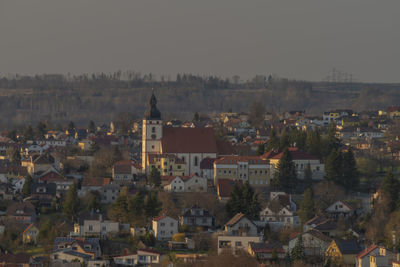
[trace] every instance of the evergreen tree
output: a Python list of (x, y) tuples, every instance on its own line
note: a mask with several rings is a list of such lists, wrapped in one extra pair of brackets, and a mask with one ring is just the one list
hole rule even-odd
[(282, 190), (286, 190), (290, 192), (292, 192), (294, 188), (295, 188), (297, 183), (296, 170), (289, 151), (286, 147), (284, 150), (277, 166), (274, 178), (274, 184), (280, 188)]
[(226, 210), (229, 216), (232, 217), (238, 213), (242, 213), (246, 215), (250, 219), (257, 219), (261, 210), (261, 207), (257, 195), (247, 181), (241, 188), (236, 182), (231, 192), (230, 198), (226, 205)]
[(143, 215), (143, 211), (145, 206), (144, 199), (144, 193), (141, 191), (140, 191), (136, 193), (130, 202), (130, 206), (129, 208), (133, 215), (135, 216), (139, 216)]
[(258, 156), (260, 156), (264, 154), (265, 152), (265, 145), (263, 144), (259, 144), (257, 148), (257, 152), (256, 152)]
[(38, 122), (36, 129), (37, 129), (37, 136), (40, 138), (42, 138), (46, 132), (46, 124), (42, 122)]
[(280, 141), (276, 134), (276, 131), (273, 129), (271, 129), (269, 138), (267, 144), (265, 148), (266, 151), (269, 151), (274, 150), (279, 148)]
[(17, 134), (16, 130), (11, 130), (13, 131), (8, 132), (7, 137), (15, 142), (19, 141), (18, 140), (17, 138)]
[(148, 178), (148, 182), (152, 185), (157, 187), (160, 186), (161, 182), (161, 176), (160, 171), (156, 168), (153, 167), (150, 172)]
[(28, 125), (25, 130), (23, 135), (24, 135), (25, 140), (33, 140), (34, 138), (34, 132), (31, 126), (29, 125)]
[(302, 234), (300, 234), (297, 239), (296, 242), (296, 243), (291, 253), (291, 258), (293, 262), (299, 261), (303, 261), (305, 258), (305, 251), (302, 239)]
[(69, 122), (67, 128), (68, 126), (68, 130), (74, 130), (75, 129), (75, 125), (73, 121), (71, 121)]
[(122, 154), (118, 147), (119, 146), (114, 146), (113, 149), (113, 153), (112, 160), (114, 164), (116, 162), (122, 160)]
[(76, 184), (74, 182), (68, 191), (67, 196), (64, 202), (63, 203), (63, 211), (66, 216), (70, 217), (72, 221), (75, 221), (77, 218), (77, 214), (79, 210), (79, 205), (80, 201), (78, 197), (77, 192)]
[(193, 118), (193, 120), (191, 121), (195, 122), (199, 122), (200, 120), (200, 118), (198, 112), (195, 112)]
[(311, 154), (321, 159), (321, 138), (320, 133), (318, 129), (314, 129), (316, 130), (312, 130), (308, 131), (306, 139), (306, 151)]
[(243, 205), (242, 198), (243, 200), (242, 191), (238, 183), (236, 182), (233, 187), (231, 192), (230, 197), (226, 205), (226, 210), (228, 214), (228, 216), (232, 217), (239, 212), (242, 212), (243, 210)]
[(342, 184), (342, 155), (340, 151), (336, 149), (333, 149), (326, 161), (326, 168), (325, 166), (326, 171), (327, 179), (336, 183), (337, 184)]
[(266, 223), (263, 231), (263, 241), (265, 242), (269, 240), (270, 239), (271, 231), (269, 224), (270, 223)]
[(24, 197), (26, 197), (30, 195), (31, 193), (31, 186), (33, 182), (32, 178), (31, 176), (27, 176), (25, 179), (25, 181), (21, 192)]
[(336, 124), (333, 122), (332, 121), (328, 128), (327, 138), (326, 139), (324, 145), (324, 149), (323, 154), (324, 152), (324, 158), (330, 155), (330, 153), (334, 150), (338, 150), (340, 146), (340, 141), (336, 136)]
[(306, 188), (308, 188), (312, 186), (312, 172), (310, 163), (307, 163), (304, 170), (304, 183)]
[(356, 161), (353, 153), (351, 149), (350, 149), (345, 153), (343, 155), (342, 169), (343, 173), (343, 183), (344, 187), (348, 190), (354, 190), (357, 186), (359, 181), (358, 178), (358, 171), (356, 165)]
[(315, 213), (315, 206), (313, 197), (313, 193), (311, 188), (309, 188), (305, 191), (304, 196), (300, 204), (300, 208), (298, 213), (301, 221), (302, 223), (303, 224), (313, 217)]
[(281, 135), (279, 143), (279, 150), (282, 150), (290, 146), (290, 141), (289, 137), (286, 132), (286, 129), (284, 129)]
[(130, 222), (129, 199), (128, 187), (123, 187), (120, 193), (114, 203), (113, 202), (108, 212), (108, 216), (113, 220), (120, 222)]
[(381, 189), (380, 187), (382, 195), (388, 199), (390, 211), (394, 211), (396, 207), (398, 199), (400, 187), (400, 184), (398, 180), (393, 175), (391, 171), (387, 172), (386, 176), (382, 182)]
[(94, 192), (90, 192), (89, 195), (89, 200), (87, 205), (87, 209), (90, 211), (96, 211), (101, 209), (101, 198), (100, 194), (96, 191)]
[(92, 119), (89, 123), (88, 128), (88, 132), (91, 133), (95, 133), (96, 131), (95, 124), (93, 120)]
[(147, 197), (145, 204), (144, 210), (147, 217), (154, 217), (158, 215), (161, 210), (161, 207), (162, 203), (158, 201), (157, 192), (155, 191), (150, 191)]

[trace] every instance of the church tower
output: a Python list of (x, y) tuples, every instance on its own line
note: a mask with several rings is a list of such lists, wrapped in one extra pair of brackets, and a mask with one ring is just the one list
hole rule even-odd
[(145, 112), (145, 118), (143, 119), (142, 132), (142, 167), (145, 174), (149, 172), (147, 164), (148, 156), (150, 154), (160, 154), (161, 152), (162, 126), (163, 127), (161, 118), (161, 114), (156, 105), (157, 101), (153, 91), (150, 100), (150, 105), (149, 109)]

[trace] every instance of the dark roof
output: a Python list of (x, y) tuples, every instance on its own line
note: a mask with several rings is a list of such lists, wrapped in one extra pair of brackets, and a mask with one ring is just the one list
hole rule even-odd
[[(297, 148), (289, 148), (288, 150), (291, 156), (292, 160), (317, 160), (318, 158), (306, 152), (302, 151)], [(278, 153), (271, 151), (263, 155), (262, 157), (268, 159), (268, 158), (273, 159), (279, 159), (282, 157), (283, 153), (283, 152)]]
[(114, 169), (114, 173), (121, 174), (131, 174), (131, 167), (133, 166), (137, 169), (141, 169), (141, 165), (131, 160), (123, 160), (115, 163), (113, 167)]
[(153, 92), (150, 98), (150, 105), (148, 110), (146, 111), (145, 116), (146, 119), (155, 120), (160, 120), (161, 118), (161, 113), (157, 108), (156, 103), (157, 105), (157, 101), (153, 90)]
[(274, 242), (260, 243), (250, 242), (249, 245), (252, 251), (253, 251), (256, 253), (270, 253), (274, 250), (278, 253), (284, 253), (286, 252), (283, 248), (281, 244), (278, 242)]
[(216, 159), (212, 158), (207, 158), (209, 157), (205, 158), (200, 162), (200, 169), (213, 169), (213, 164)]
[(343, 254), (357, 254), (362, 250), (357, 241), (358, 240), (354, 240), (350, 239), (351, 240), (335, 240), (335, 242), (337, 245), (342, 255)]
[(163, 131), (162, 146), (163, 153), (217, 153), (217, 148), (216, 141), (213, 128), (185, 128), (163, 127)]
[[(7, 208), (6, 213), (7, 216), (31, 216), (36, 214), (35, 207), (29, 202), (19, 203), (21, 202), (14, 202)], [(22, 211), (22, 213), (17, 213), (17, 211)]]
[(240, 184), (238, 185), (242, 185), (242, 181), (237, 181), (230, 179), (218, 179), (217, 184), (217, 188), (218, 196), (222, 198), (227, 197), (229, 197), (233, 187), (236, 182)]
[(84, 178), (82, 182), (82, 186), (95, 186), (100, 187), (105, 185), (110, 184), (111, 180), (110, 178)]
[[(74, 243), (78, 243), (85, 251), (86, 252), (95, 252), (100, 245), (99, 240), (98, 238), (79, 238), (61, 237), (56, 237), (54, 244), (53, 250), (55, 251), (64, 250), (62, 249), (58, 249), (58, 245), (60, 244), (64, 244), (71, 245)], [(83, 247), (86, 245), (91, 245), (90, 249)]]
[[(33, 183), (31, 186), (31, 194), (46, 194), (55, 195), (56, 193), (57, 185), (54, 183)], [(39, 188), (40, 187), (44, 187), (46, 190), (47, 191), (42, 193), (40, 192), (36, 192), (37, 188)]]

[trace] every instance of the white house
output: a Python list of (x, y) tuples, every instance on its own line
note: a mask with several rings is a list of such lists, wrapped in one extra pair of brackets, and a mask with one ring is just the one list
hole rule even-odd
[(160, 262), (160, 253), (154, 251), (149, 249), (138, 249), (136, 253), (123, 255), (114, 257), (114, 261), (117, 265), (130, 266), (134, 266), (138, 265), (142, 266), (147, 266), (153, 264), (159, 264)]
[(311, 229), (306, 232), (299, 234), (295, 236), (289, 240), (289, 250), (292, 251), (300, 235), (302, 239), (304, 248), (304, 253), (305, 251), (306, 256), (324, 256), (324, 253), (331, 243), (332, 239), (318, 231), (314, 230)]
[(170, 180), (169, 184), (168, 184), (163, 188), (166, 190), (172, 192), (207, 192), (207, 178), (200, 177), (196, 175), (189, 175), (191, 176), (186, 176), (178, 177), (180, 176), (172, 177)]
[[(80, 215), (79, 223), (74, 224), (74, 231), (71, 235), (78, 236), (96, 236), (101, 238), (105, 238), (108, 234), (117, 234), (123, 229), (123, 225), (118, 222), (111, 221), (107, 220), (103, 220), (102, 214), (93, 213), (88, 213)], [(126, 226), (126, 231), (129, 231), (129, 225)]]
[(340, 201), (337, 201), (331, 205), (326, 209), (326, 213), (328, 214), (330, 218), (336, 219), (341, 218), (345, 218), (351, 216), (355, 213), (355, 209), (349, 204), (344, 201), (338, 200)]
[(128, 182), (136, 180), (138, 176), (141, 172), (141, 165), (131, 160), (123, 160), (117, 162), (113, 165), (112, 172), (112, 176), (113, 180), (118, 181), (128, 181)]
[(285, 227), (296, 227), (299, 225), (299, 221), (298, 217), (296, 213), (297, 208), (295, 203), (292, 200), (290, 195), (283, 192), (271, 192), (270, 196), (270, 200), (268, 204), (260, 213), (260, 220), (270, 225), (270, 227), (275, 229)]
[(161, 216), (154, 218), (152, 222), (152, 229), (154, 233), (155, 238), (158, 240), (168, 240), (172, 238), (174, 234), (178, 233), (178, 220), (172, 218), (168, 216)]
[(218, 254), (220, 254), (227, 249), (231, 249), (234, 254), (239, 250), (247, 250), (250, 242), (261, 242), (262, 238), (258, 234), (257, 227), (255, 223), (247, 218), (244, 214), (238, 213), (225, 224), (224, 230), (223, 234), (218, 236)]

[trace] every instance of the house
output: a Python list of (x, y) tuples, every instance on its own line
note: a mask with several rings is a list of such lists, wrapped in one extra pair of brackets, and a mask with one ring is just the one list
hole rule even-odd
[(379, 267), (391, 266), (391, 263), (397, 259), (396, 254), (390, 251), (386, 250), (386, 248), (382, 246), (375, 245), (371, 245), (363, 250), (357, 255), (356, 260), (356, 267), (370, 267), (374, 266)]
[(138, 265), (142, 266), (149, 266), (153, 264), (159, 264), (160, 262), (160, 258), (161, 254), (157, 252), (150, 249), (138, 249), (136, 253), (135, 253), (130, 254), (124, 253), (124, 255), (113, 257), (114, 261), (117, 265), (126, 266), (134, 266)]
[(207, 179), (202, 177), (197, 176), (192, 174), (193, 175), (187, 176), (183, 176), (179, 177), (179, 176), (169, 178), (169, 182), (168, 184), (164, 186), (164, 189), (171, 192), (207, 192)]
[(191, 227), (198, 227), (211, 228), (215, 226), (215, 217), (209, 214), (210, 213), (206, 210), (201, 208), (196, 205), (190, 208), (186, 208), (182, 209), (182, 214), (179, 218), (179, 222), (181, 225), (185, 225)]
[(223, 234), (218, 236), (218, 254), (222, 254), (224, 250), (230, 249), (235, 253), (239, 250), (248, 250), (248, 246), (249, 242), (254, 242), (256, 243), (261, 242), (261, 238), (258, 234), (257, 227), (255, 223), (247, 218), (244, 214), (238, 213), (228, 221), (225, 225)]
[(31, 202), (35, 207), (40, 208), (50, 208), (52, 205), (54, 200), (57, 196), (57, 185), (54, 183), (32, 183), (31, 186), (31, 193), (30, 197), (26, 198), (25, 201)]
[(85, 178), (82, 180), (81, 189), (78, 195), (82, 196), (89, 192), (94, 191), (99, 191), (99, 193), (103, 186), (110, 184), (111, 180), (110, 178)]
[(27, 202), (19, 203), (21, 202), (15, 202), (8, 206), (6, 213), (7, 218), (18, 223), (28, 224), (33, 223), (36, 221), (36, 213), (35, 208), (31, 203)]
[(287, 194), (283, 192), (271, 192), (270, 196), (270, 200), (268, 204), (260, 213), (260, 220), (266, 223), (268, 223), (271, 228), (275, 229), (285, 227), (297, 227), (299, 224), (299, 219), (296, 213), (297, 208), (295, 203), (292, 200), (291, 195)]
[(214, 161), (214, 183), (217, 184), (219, 179), (224, 179), (239, 180), (243, 182), (249, 181), (250, 185), (255, 186), (266, 186), (270, 184), (271, 175), (271, 171), (269, 161), (260, 157), (256, 156), (224, 156), (226, 157), (219, 158)]
[(34, 262), (34, 261), (31, 255), (27, 254), (18, 254), (4, 253), (0, 253), (0, 266), (11, 266), (30, 267)]
[(115, 163), (112, 168), (112, 177), (114, 181), (127, 182), (131, 182), (137, 180), (138, 176), (141, 172), (141, 165), (131, 160), (123, 160)]
[(113, 203), (117, 198), (121, 191), (121, 186), (116, 184), (107, 184), (109, 185), (105, 185), (99, 190), (101, 197), (101, 203), (106, 204)]
[(155, 238), (158, 240), (168, 240), (172, 238), (174, 234), (178, 233), (178, 220), (172, 218), (168, 216), (161, 216), (154, 218), (152, 221), (152, 229), (154, 233)]
[(348, 203), (344, 201), (338, 200), (340, 201), (337, 201), (331, 205), (326, 209), (326, 212), (330, 218), (334, 219), (345, 218), (349, 217), (356, 214), (356, 210)]
[(291, 237), (289, 241), (289, 251), (292, 251), (295, 246), (297, 239), (301, 236), (303, 242), (304, 250), (306, 256), (315, 257), (323, 257), (327, 248), (329, 247), (332, 241), (333, 240), (329, 237), (316, 230), (312, 229), (302, 233), (299, 233)]
[(150, 155), (160, 154), (163, 155), (174, 155), (185, 163), (185, 176), (191, 173), (200, 174), (200, 162), (205, 158), (216, 158), (217, 152), (217, 144), (213, 128), (209, 127), (196, 127), (192, 128), (163, 126), (163, 122), (161, 118), (161, 113), (157, 107), (157, 100), (153, 92), (150, 99), (150, 105), (145, 115), (142, 126), (142, 165), (144, 173), (148, 173), (151, 169), (148, 164)]
[(56, 237), (53, 248), (53, 251), (50, 257), (52, 262), (72, 262), (77, 260), (82, 263), (84, 263), (90, 260), (96, 259), (102, 255), (100, 244), (98, 238), (84, 238), (62, 237)]
[[(297, 178), (302, 179), (304, 178), (306, 168), (309, 163), (312, 173), (312, 180), (322, 180), (325, 175), (325, 166), (318, 158), (295, 147), (288, 148), (290, 154), (296, 170)], [(270, 151), (261, 156), (262, 159), (269, 160), (271, 167), (271, 171), (276, 169), (283, 154), (283, 152), (277, 151)]]
[(74, 225), (74, 231), (72, 234), (73, 236), (90, 237), (97, 236), (95, 237), (104, 238), (108, 235), (114, 235), (120, 232), (120, 228), (122, 227), (119, 222), (115, 222), (103, 219), (103, 215), (98, 213), (90, 212), (85, 212), (79, 215), (79, 222)]
[(286, 255), (286, 251), (279, 242), (269, 242), (263, 243), (261, 242), (257, 243), (253, 242), (249, 242), (248, 247), (248, 253), (254, 257), (259, 261), (264, 262), (273, 260), (273, 254), (276, 253), (278, 260), (282, 262), (285, 259)]
[(391, 106), (393, 107), (388, 107), (386, 110), (386, 114), (390, 119), (391, 117), (391, 119), (400, 117), (400, 107), (396, 106)]
[(330, 259), (333, 264), (339, 265), (345, 267), (351, 267), (355, 266), (355, 260), (356, 256), (361, 252), (361, 248), (357, 242), (357, 240), (342, 240), (336, 239), (338, 240), (333, 240), (327, 249), (325, 253), (325, 257)]
[(55, 159), (50, 154), (44, 153), (46, 154), (36, 154), (32, 155), (26, 160), (22, 160), (21, 163), (22, 166), (27, 167), (27, 170), (30, 175), (34, 175), (36, 173), (41, 172), (39, 171), (44, 172), (51, 168), (51, 167), (56, 165)]
[(307, 231), (311, 229), (316, 230), (327, 236), (331, 237), (332, 238), (337, 236), (342, 233), (341, 232), (338, 228), (336, 222), (331, 219), (327, 218), (323, 216), (315, 216), (315, 217), (306, 222), (303, 226), (303, 231)]
[(150, 170), (154, 168), (158, 169), (162, 177), (163, 176), (184, 176), (186, 172), (186, 164), (183, 159), (173, 154), (164, 154), (166, 155), (158, 154), (152, 154), (148, 155), (148, 167)]
[(32, 244), (36, 245), (38, 240), (39, 230), (34, 224), (30, 224), (24, 231), (22, 235), (23, 235), (23, 243), (26, 244)]
[(200, 176), (208, 179), (209, 180), (213, 180), (214, 178), (214, 168), (213, 166), (216, 159), (212, 158), (204, 158), (200, 163)]

